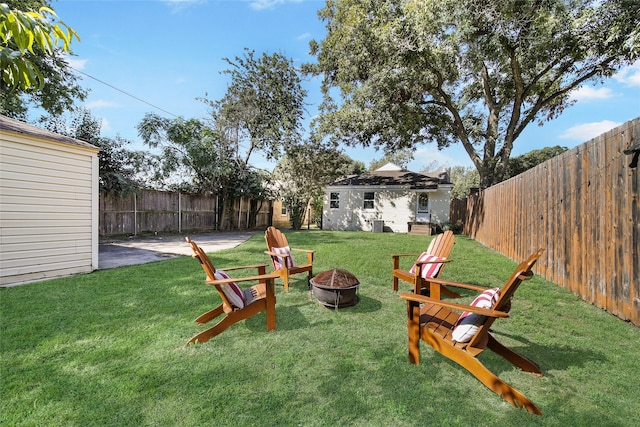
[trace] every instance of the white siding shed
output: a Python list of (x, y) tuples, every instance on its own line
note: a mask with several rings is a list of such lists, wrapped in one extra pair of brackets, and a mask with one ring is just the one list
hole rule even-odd
[(93, 271), (98, 268), (98, 148), (85, 142), (50, 132), (0, 115), (0, 286), (5, 286)]

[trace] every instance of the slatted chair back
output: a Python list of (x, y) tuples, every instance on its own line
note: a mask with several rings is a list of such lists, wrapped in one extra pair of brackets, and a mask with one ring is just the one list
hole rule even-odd
[[(267, 251), (264, 252), (270, 256), (274, 270), (283, 280), (285, 291), (288, 291), (289, 285), (289, 276), (302, 273), (307, 273), (308, 282), (313, 276), (313, 264), (315, 251), (290, 247), (287, 238), (281, 231), (274, 227), (268, 227), (265, 232), (265, 241), (267, 245)], [(292, 252), (301, 252), (306, 254), (306, 263), (295, 264)]]
[(268, 227), (265, 233), (265, 238), (267, 245), (269, 249), (274, 248), (279, 248), (289, 246), (286, 236), (278, 229), (274, 227)]

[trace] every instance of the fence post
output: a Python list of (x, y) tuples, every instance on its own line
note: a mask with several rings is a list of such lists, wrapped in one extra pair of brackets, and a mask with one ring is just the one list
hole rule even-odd
[(137, 234), (137, 228), (138, 230), (137, 221), (137, 193), (134, 193), (134, 235), (135, 237)]

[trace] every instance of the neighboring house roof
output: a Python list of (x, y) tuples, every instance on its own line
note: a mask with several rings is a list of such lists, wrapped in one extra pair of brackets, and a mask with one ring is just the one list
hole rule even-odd
[(449, 175), (446, 171), (426, 174), (417, 173), (405, 170), (395, 165), (389, 163), (374, 171), (368, 173), (357, 175), (352, 175), (341, 178), (332, 183), (330, 187), (343, 186), (398, 186), (407, 187), (410, 189), (437, 189), (439, 185), (447, 184), (451, 184)]
[(58, 142), (65, 143), (81, 147), (95, 150), (99, 150), (99, 148), (84, 141), (58, 134), (32, 125), (0, 115), (0, 129), (20, 134), (36, 137), (44, 138)]

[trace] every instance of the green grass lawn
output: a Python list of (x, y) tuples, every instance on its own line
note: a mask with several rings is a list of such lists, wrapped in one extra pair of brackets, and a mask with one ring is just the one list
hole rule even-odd
[[(518, 370), (488, 350), (479, 357), (486, 366), (535, 402), (543, 410), (542, 418), (513, 407), (478, 382), (471, 374), (422, 343), (422, 365), (411, 365), (407, 358), (406, 305), (392, 290), (390, 253), (419, 253), (427, 247), (430, 238), (402, 234), (316, 231), (286, 233), (291, 247), (316, 249), (315, 273), (338, 267), (350, 270), (361, 282), (359, 305), (335, 311), (322, 306), (310, 297), (304, 275), (293, 276), (288, 294), (277, 280), (277, 330), (266, 333), (264, 312), (237, 324), (207, 343), (186, 348), (183, 343), (207, 326), (194, 323), (196, 317), (220, 302), (215, 290), (204, 284), (204, 273), (196, 260), (187, 257), (1, 289), (0, 425), (92, 426), (121, 425), (194, 426), (294, 425), (313, 426), (360, 425), (374, 426), (473, 425), (625, 426), (640, 425), (640, 386), (640, 330), (537, 277), (525, 282), (516, 294), (510, 318), (496, 321), (493, 329), (500, 340), (540, 364), (545, 376), (541, 378)], [(501, 286), (517, 264), (465, 237), (456, 236), (456, 243), (442, 277), (487, 286)], [(268, 261), (261, 232), (241, 246), (210, 255), (217, 268)]]

